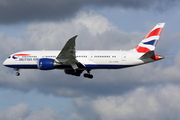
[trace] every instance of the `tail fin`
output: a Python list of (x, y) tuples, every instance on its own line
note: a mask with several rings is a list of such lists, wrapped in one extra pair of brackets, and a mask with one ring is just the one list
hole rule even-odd
[(155, 45), (156, 45), (161, 33), (163, 28), (165, 24), (166, 23), (158, 23), (145, 37), (134, 49), (138, 52), (141, 53), (145, 53), (150, 51), (154, 51), (155, 49)]

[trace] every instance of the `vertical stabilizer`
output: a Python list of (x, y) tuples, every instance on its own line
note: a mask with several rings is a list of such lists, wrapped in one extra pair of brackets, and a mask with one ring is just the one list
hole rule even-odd
[(140, 53), (145, 53), (150, 51), (154, 51), (155, 49), (155, 47), (157, 43), (161, 33), (164, 27), (165, 23), (158, 23), (145, 37), (135, 48), (136, 51)]

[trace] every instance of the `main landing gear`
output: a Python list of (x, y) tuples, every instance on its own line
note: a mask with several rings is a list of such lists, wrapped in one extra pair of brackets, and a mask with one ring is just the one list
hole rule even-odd
[(16, 70), (15, 74), (16, 76), (20, 76), (19, 69), (20, 68), (14, 68), (15, 72)]
[(90, 74), (90, 70), (87, 70), (87, 73), (84, 73), (84, 77), (92, 79), (94, 77), (92, 76), (94, 75)]

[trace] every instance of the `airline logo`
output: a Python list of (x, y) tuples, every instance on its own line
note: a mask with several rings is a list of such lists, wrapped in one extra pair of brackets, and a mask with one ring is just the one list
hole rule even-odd
[(11, 57), (14, 59), (16, 59), (20, 56), (29, 56), (31, 54), (15, 54)]
[(149, 51), (153, 51), (155, 48), (155, 46), (159, 38), (161, 33), (164, 26), (164, 23), (160, 23), (156, 25), (146, 36), (136, 47), (137, 48), (135, 48), (137, 52), (141, 53), (145, 53)]

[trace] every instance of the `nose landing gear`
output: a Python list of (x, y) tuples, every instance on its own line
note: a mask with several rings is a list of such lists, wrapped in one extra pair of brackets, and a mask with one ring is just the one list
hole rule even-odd
[(20, 76), (19, 69), (20, 68), (14, 68), (15, 72), (16, 70), (15, 74), (16, 76)]
[(18, 72), (15, 73), (16, 76), (20, 76), (20, 73)]

